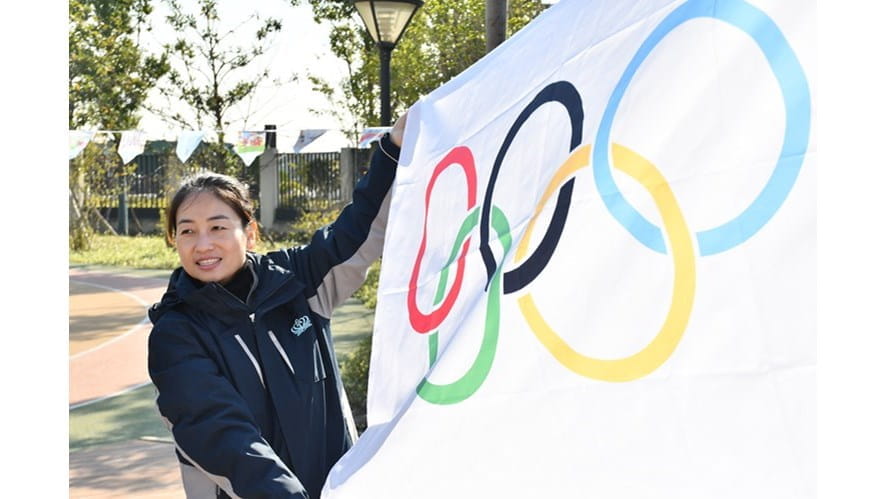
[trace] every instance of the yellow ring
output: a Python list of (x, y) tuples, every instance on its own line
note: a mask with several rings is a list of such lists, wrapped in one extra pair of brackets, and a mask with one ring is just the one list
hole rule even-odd
[[(613, 167), (626, 173), (643, 185), (651, 195), (662, 216), (672, 254), (675, 271), (671, 306), (659, 333), (645, 348), (630, 356), (619, 359), (598, 359), (581, 354), (568, 345), (546, 322), (538, 310), (530, 293), (518, 298), (519, 307), (535, 335), (560, 363), (577, 374), (594, 379), (613, 382), (632, 381), (653, 372), (671, 356), (681, 339), (688, 323), (695, 294), (695, 257), (689, 230), (674, 196), (666, 180), (654, 165), (635, 152), (623, 146), (612, 144)], [(520, 260), (526, 252), (533, 226), (543, 206), (559, 184), (569, 175), (588, 164), (588, 146), (583, 146), (575, 151), (555, 174), (540, 202), (517, 249), (515, 260)]]

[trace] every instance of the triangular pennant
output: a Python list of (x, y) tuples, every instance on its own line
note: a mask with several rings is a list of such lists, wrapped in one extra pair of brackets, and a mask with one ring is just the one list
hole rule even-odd
[(176, 149), (177, 156), (182, 163), (185, 163), (190, 157), (202, 141), (205, 135), (205, 131), (184, 131), (179, 134)]
[(127, 164), (144, 151), (145, 144), (147, 139), (147, 133), (140, 131), (131, 130), (122, 132), (120, 144), (118, 148), (118, 153), (121, 157), (124, 164)]
[(322, 135), (328, 130), (324, 129), (304, 129), (300, 131), (299, 137), (293, 148), (293, 152), (298, 153), (304, 148)]
[(361, 135), (358, 146), (360, 148), (368, 148), (372, 142), (379, 140), (386, 133), (390, 131), (391, 127), (371, 127), (369, 128), (365, 128)]
[(69, 131), (69, 160), (78, 156), (93, 138), (96, 132), (94, 131), (84, 131), (79, 130), (75, 131)]
[(254, 159), (263, 153), (265, 149), (265, 140), (266, 135), (264, 131), (259, 132), (243, 131), (239, 134), (239, 139), (235, 147), (235, 151), (241, 158), (247, 167), (254, 161)]

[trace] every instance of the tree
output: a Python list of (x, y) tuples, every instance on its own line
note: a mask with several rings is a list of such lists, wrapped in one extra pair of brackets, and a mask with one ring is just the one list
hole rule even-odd
[[(149, 0), (69, 0), (69, 126), (70, 130), (86, 128), (121, 130), (135, 128), (139, 121), (139, 113), (155, 81), (169, 70), (166, 56), (145, 54), (138, 44), (142, 28), (147, 29), (146, 19), (152, 10)], [(90, 179), (126, 174), (117, 154), (110, 154), (97, 144), (91, 144), (84, 152), (69, 164), (70, 199), (69, 236), (70, 249), (82, 249), (89, 246), (92, 232), (89, 214)], [(87, 178), (86, 171), (94, 174)]]
[[(391, 103), (393, 116), (400, 114), (411, 104), (460, 73), (485, 55), (485, 0), (435, 0), (426, 2), (417, 12), (394, 52), (391, 63)], [(314, 75), (308, 75), (315, 88), (327, 96), (349, 135), (353, 137), (364, 127), (379, 124), (379, 64), (377, 48), (350, 3), (333, 0), (308, 0), (313, 9), (315, 21), (331, 23), (330, 43), (331, 51), (348, 65), (349, 76), (345, 81), (334, 84)], [(516, 33), (547, 7), (538, 0), (511, 0), (508, 4), (507, 36)], [(295, 5), (302, 0), (290, 0)]]
[[(236, 175), (241, 167), (241, 161), (225, 144), (225, 130), (231, 123), (230, 113), (239, 104), (252, 95), (259, 85), (270, 77), (269, 69), (257, 70), (252, 67), (255, 59), (265, 53), (270, 46), (274, 34), (282, 29), (282, 21), (272, 18), (261, 19), (257, 13), (232, 28), (224, 28), (219, 13), (217, 0), (199, 0), (196, 13), (189, 12), (176, 0), (164, 0), (171, 12), (166, 19), (178, 34), (178, 38), (165, 46), (173, 59), (173, 67), (161, 89), (161, 93), (170, 104), (162, 108), (156, 107), (151, 110), (167, 121), (191, 129), (213, 129), (218, 133), (216, 142), (202, 147), (195, 153), (194, 161), (217, 172)], [(231, 40), (238, 30), (247, 29), (250, 23), (255, 25), (255, 44), (248, 46), (234, 45)], [(184, 103), (184, 107), (173, 102)]]

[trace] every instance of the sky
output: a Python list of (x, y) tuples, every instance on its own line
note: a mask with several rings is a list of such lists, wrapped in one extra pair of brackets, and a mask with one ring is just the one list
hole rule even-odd
[[(244, 69), (239, 79), (245, 79), (269, 67), (272, 78), (264, 81), (256, 91), (228, 115), (233, 120), (229, 130), (260, 130), (267, 124), (277, 124), (279, 138), (292, 136), (294, 142), (300, 129), (323, 128), (341, 129), (342, 125), (329, 113), (319, 115), (311, 113), (311, 109), (329, 110), (330, 106), (325, 96), (311, 90), (305, 78), (309, 70), (329, 81), (334, 86), (346, 76), (347, 68), (344, 62), (334, 56), (329, 49), (329, 26), (315, 23), (307, 0), (298, 6), (291, 6), (289, 0), (219, 0), (219, 12), (222, 26), (226, 31), (258, 13), (262, 18), (273, 17), (282, 20), (282, 30), (273, 35), (273, 43), (267, 52)], [(158, 2), (151, 19), (152, 31), (141, 35), (140, 43), (148, 50), (158, 50), (162, 43), (174, 40), (177, 35), (163, 19), (169, 10)], [(181, 129), (178, 125), (170, 124), (155, 116), (143, 111), (140, 129), (148, 132), (150, 139), (164, 138), (172, 141)], [(234, 44), (249, 47), (254, 43), (254, 36), (258, 23), (253, 20), (235, 33)], [(155, 90), (148, 101), (155, 106), (169, 106)], [(285, 80), (292, 74), (298, 75), (301, 81), (276, 85), (270, 80), (276, 78)], [(196, 5), (196, 0), (182, 1), (182, 5)], [(197, 12), (195, 7), (188, 12)]]

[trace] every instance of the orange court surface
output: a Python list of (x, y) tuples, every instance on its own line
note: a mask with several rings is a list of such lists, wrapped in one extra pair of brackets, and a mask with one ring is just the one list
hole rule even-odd
[(69, 276), (69, 497), (76, 498), (120, 497), (141, 498), (184, 498), (172, 443), (153, 405), (154, 392), (147, 373), (147, 338), (151, 327), (146, 315), (147, 307), (159, 300), (165, 290), (169, 271), (144, 272), (95, 267), (71, 267)]

